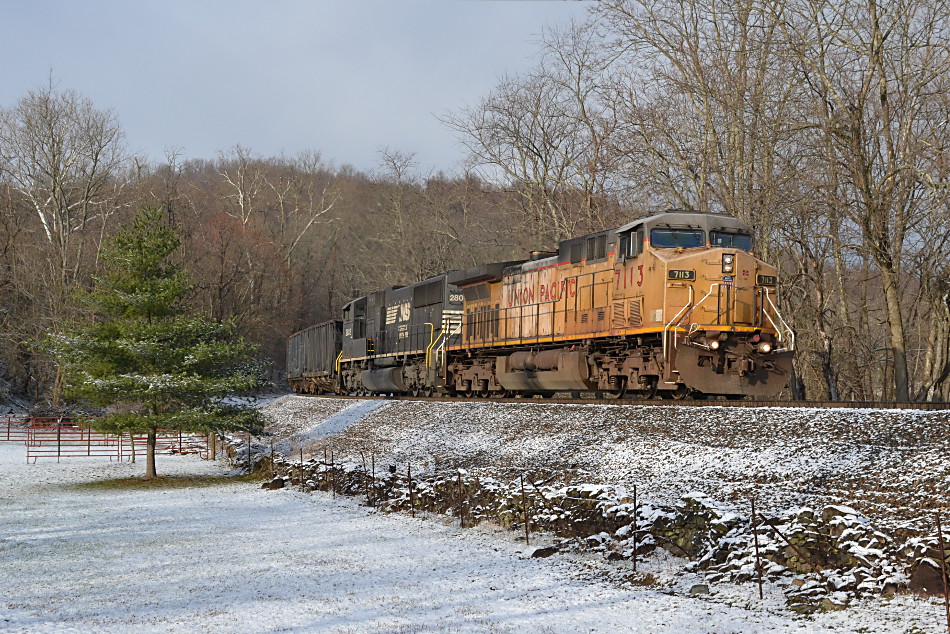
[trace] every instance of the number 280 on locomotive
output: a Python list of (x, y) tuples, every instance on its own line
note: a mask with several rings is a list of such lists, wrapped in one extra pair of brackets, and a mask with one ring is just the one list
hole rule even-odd
[(604, 398), (773, 397), (788, 384), (795, 338), (776, 305), (777, 269), (756, 257), (750, 226), (726, 214), (673, 210), (640, 219), (620, 227), (560, 242), (557, 253), (533, 254), (530, 260), (495, 263), (448, 272), (408, 286), (387, 288), (353, 300), (344, 307), (342, 317), (295, 333), (288, 341), (288, 382), (297, 393), (399, 394), (498, 397), (593, 392)]

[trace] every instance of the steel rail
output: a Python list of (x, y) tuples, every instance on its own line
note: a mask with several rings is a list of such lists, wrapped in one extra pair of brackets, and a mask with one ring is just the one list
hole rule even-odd
[(700, 400), (683, 399), (679, 400), (641, 400), (633, 398), (615, 399), (581, 398), (545, 398), (529, 396), (505, 398), (498, 398), (434, 396), (430, 397), (403, 395), (376, 395), (364, 396), (323, 394), (297, 394), (314, 398), (366, 400), (383, 400), (456, 403), (464, 402), (481, 403), (574, 405), (604, 405), (660, 407), (718, 407), (741, 408), (794, 408), (827, 409), (845, 408), (850, 409), (884, 409), (938, 411), (950, 411), (950, 403), (915, 402), (861, 401), (810, 401)]

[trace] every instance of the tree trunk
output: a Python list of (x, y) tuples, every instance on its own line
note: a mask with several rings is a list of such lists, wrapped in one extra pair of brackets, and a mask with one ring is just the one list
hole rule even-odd
[(156, 478), (157, 474), (155, 464), (156, 436), (156, 428), (149, 428), (147, 437), (146, 468), (145, 478), (148, 479)]
[(883, 288), (889, 327), (890, 342), (893, 354), (893, 362), (895, 393), (895, 400), (901, 402), (909, 401), (909, 380), (906, 350), (906, 345), (897, 276), (894, 271), (882, 267)]
[(61, 398), (63, 379), (63, 372), (61, 367), (58, 363), (55, 370), (55, 374), (51, 399), (52, 406), (55, 408), (59, 407)]
[(840, 400), (837, 383), (837, 379), (834, 368), (833, 361), (833, 343), (830, 335), (826, 332), (823, 324), (818, 328), (822, 339), (823, 347), (821, 357), (822, 373), (826, 384), (828, 400), (834, 402)]
[(793, 401), (803, 401), (807, 400), (807, 396), (806, 387), (800, 373), (797, 368), (798, 359), (793, 359), (790, 387)]

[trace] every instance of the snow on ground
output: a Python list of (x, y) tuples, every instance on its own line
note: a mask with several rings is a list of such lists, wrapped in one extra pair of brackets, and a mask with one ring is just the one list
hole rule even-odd
[(302, 448), (310, 445), (317, 441), (332, 437), (351, 425), (360, 421), (376, 410), (382, 409), (390, 405), (392, 401), (374, 400), (353, 400), (344, 402), (347, 406), (332, 413), (318, 424), (314, 425), (312, 418), (308, 418), (304, 414), (302, 422), (299, 415), (296, 419), (303, 429), (281, 439), (274, 446), (275, 450), (286, 455), (291, 455), (294, 449)]
[[(396, 401), (354, 423), (328, 442), (340, 457), (376, 454), (377, 464), (390, 459), (402, 469), (411, 462), (413, 469), (455, 467), (491, 474), (548, 473), (568, 482), (607, 484), (630, 490), (635, 484), (646, 501), (671, 504), (690, 491), (701, 491), (713, 498), (746, 509), (754, 491), (761, 509), (774, 513), (801, 506), (819, 507), (841, 503), (852, 505), (884, 528), (931, 529), (934, 511), (943, 508), (950, 494), (950, 411), (783, 408), (742, 408), (723, 406), (573, 405), (527, 402), (521, 403)], [(323, 410), (342, 401), (320, 398), (287, 396), (264, 409), (282, 421), (287, 409), (314, 428), (326, 420)], [(324, 442), (313, 448), (321, 454)]]
[[(196, 488), (110, 490), (77, 485), (140, 474), (143, 465), (82, 460), (26, 465), (21, 444), (0, 443), (0, 629), (15, 632), (107, 632), (284, 631), (350, 633), (375, 632), (800, 632), (943, 632), (941, 604), (904, 597), (813, 618), (795, 617), (782, 606), (782, 595), (774, 590), (760, 603), (754, 585), (718, 586), (705, 598), (685, 594), (697, 578), (686, 576), (664, 587), (636, 587), (601, 581), (605, 568), (630, 565), (606, 563), (595, 557), (531, 559), (512, 533), (458, 529), (439, 520), (380, 514), (351, 499), (286, 490), (263, 492), (258, 485), (232, 481)], [(226, 465), (191, 457), (159, 456), (159, 470), (168, 475), (229, 473)], [(658, 555), (645, 565), (659, 576), (677, 567)]]

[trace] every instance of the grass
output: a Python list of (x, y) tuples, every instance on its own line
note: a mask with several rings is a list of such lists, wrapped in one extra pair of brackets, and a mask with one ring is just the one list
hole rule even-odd
[(233, 475), (177, 476), (160, 476), (149, 480), (142, 477), (132, 477), (101, 480), (67, 485), (63, 488), (67, 490), (92, 491), (101, 491), (114, 490), (118, 491), (133, 490), (164, 489), (162, 490), (210, 487), (236, 483), (255, 483), (263, 481), (260, 472), (255, 474)]

